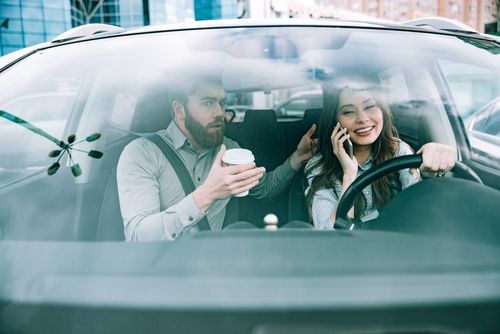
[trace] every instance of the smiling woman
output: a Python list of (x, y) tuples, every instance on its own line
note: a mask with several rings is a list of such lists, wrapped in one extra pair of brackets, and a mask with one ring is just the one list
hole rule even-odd
[[(397, 131), (393, 123), (391, 112), (383, 97), (380, 87), (365, 78), (336, 78), (335, 82), (325, 87), (324, 109), (320, 120), (318, 133), (319, 139), (319, 155), (310, 160), (306, 168), (309, 185), (306, 191), (315, 226), (319, 229), (334, 229), (337, 204), (339, 200), (354, 180), (366, 170), (383, 162), (397, 157), (414, 153), (408, 145), (398, 137)], [(420, 180), (417, 170), (405, 169), (397, 173), (385, 175), (376, 180), (371, 188), (365, 188), (363, 193), (359, 195), (353, 208), (349, 213), (349, 217), (365, 219), (376, 217), (378, 211), (399, 192)], [(419, 150), (423, 156), (419, 170), (438, 172), (439, 176), (452, 169), (456, 161), (456, 152), (452, 147), (435, 143), (428, 143)], [(353, 146), (353, 155), (345, 149), (346, 142)]]
[[(494, 161), (498, 143), (488, 136), (488, 160), (477, 152), (478, 131), (493, 128), (492, 102), (500, 95), (499, 42), (480, 35), (412, 27), (336, 21), (238, 21), (204, 22), (123, 30), (40, 46), (23, 59), (0, 60), (0, 109), (4, 117), (0, 118), (0, 333), (154, 333), (173, 332), (177, 333), (406, 332), (500, 332), (500, 236), (498, 231), (500, 170)], [(481, 176), (485, 185), (456, 179), (457, 173), (418, 182), (407, 168), (384, 177), (365, 189), (355, 203), (354, 218), (374, 218), (369, 212), (381, 211), (362, 231), (319, 231), (312, 228), (332, 229), (335, 204), (354, 177), (395, 157), (410, 154), (434, 141), (439, 149), (422, 152), (422, 157), (433, 170), (448, 170), (457, 157)], [(229, 166), (222, 163), (225, 150), (238, 147), (250, 150), (255, 162)], [(352, 158), (342, 144), (352, 141)], [(309, 186), (309, 212), (303, 192)], [(163, 152), (171, 152), (179, 161), (173, 162)], [(361, 78), (364, 86), (345, 78)], [(458, 214), (447, 198), (461, 207)], [(441, 222), (431, 229), (424, 222)], [(466, 210), (472, 202), (478, 210)], [(474, 87), (486, 88), (478, 95)], [(193, 187), (184, 187), (183, 179)]]
[[(394, 157), (413, 153), (407, 144), (398, 139), (397, 132), (393, 124), (391, 115), (387, 105), (381, 99), (380, 92), (370, 81), (350, 78), (345, 82), (340, 79), (337, 87), (327, 87), (325, 94), (324, 111), (321, 116), (318, 134), (320, 141), (319, 149), (320, 155), (311, 160), (306, 168), (310, 187), (306, 191), (316, 227), (320, 229), (333, 229), (334, 219), (337, 202), (357, 176), (371, 167)], [(397, 174), (389, 175), (379, 179), (371, 188), (366, 188), (363, 194), (359, 196), (353, 210), (349, 215), (363, 218), (380, 208), (400, 191), (416, 182), (416, 178), (406, 170)], [(352, 139), (354, 156), (349, 156), (344, 148), (344, 143)], [(328, 189), (333, 180), (335, 187)]]

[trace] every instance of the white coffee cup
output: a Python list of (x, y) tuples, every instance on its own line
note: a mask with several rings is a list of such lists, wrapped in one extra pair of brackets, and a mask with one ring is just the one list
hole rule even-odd
[[(223, 163), (227, 165), (236, 165), (248, 163), (253, 162), (255, 159), (251, 151), (246, 149), (237, 148), (233, 149), (230, 149), (225, 152), (222, 159)], [(234, 195), (236, 197), (243, 197), (249, 194), (248, 189), (247, 191)]]

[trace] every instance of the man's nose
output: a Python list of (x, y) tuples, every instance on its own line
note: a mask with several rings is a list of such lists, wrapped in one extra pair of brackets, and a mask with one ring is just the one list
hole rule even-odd
[(215, 109), (214, 112), (216, 116), (222, 116), (220, 115), (224, 116), (225, 114), (225, 110), (224, 106), (223, 106), (219, 103), (218, 102), (214, 108)]

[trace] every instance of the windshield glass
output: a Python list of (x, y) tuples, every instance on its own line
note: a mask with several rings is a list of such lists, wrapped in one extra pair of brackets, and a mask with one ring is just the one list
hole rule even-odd
[(500, 45), (479, 35), (470, 36), (402, 26), (398, 28), (312, 21), (311, 25), (281, 25), (250, 26), (243, 19), (230, 28), (198, 28), (208, 23), (193, 23), (193, 28), (151, 27), (109, 35), (105, 34), (44, 47), (0, 71), (0, 333), (293, 333), (500, 333), (500, 210)]
[[(123, 215), (131, 215), (119, 200), (114, 184), (119, 159), (124, 147), (142, 134), (166, 129), (172, 118), (170, 92), (197, 71), (209, 69), (220, 74), (224, 91), (225, 135), (253, 152), (256, 164), (270, 171), (280, 166), (295, 149), (303, 135), (318, 118), (323, 106), (324, 86), (343, 78), (361, 76), (377, 83), (384, 98), (390, 107), (399, 136), (416, 152), (425, 142), (438, 141), (468, 152), (471, 144), (466, 133), (458, 134), (453, 122), (464, 122), (466, 128), (498, 138), (500, 131), (492, 131), (499, 112), (481, 111), (500, 94), (500, 58), (498, 44), (490, 41), (428, 33), (369, 29), (310, 27), (254, 27), (164, 32), (108, 38), (49, 48), (35, 53), (0, 74), (0, 189), (0, 232), (3, 239), (104, 240), (104, 235), (123, 232)], [(291, 220), (287, 194), (281, 194), (274, 203), (255, 206), (251, 200), (240, 208), (240, 219), (262, 226), (264, 214), (275, 213), (281, 226)], [(183, 198), (184, 194), (180, 193), (165, 202), (171, 205)], [(196, 170), (190, 170), (196, 185), (203, 183)], [(488, 153), (488, 164), (497, 165), (495, 153)], [(487, 143), (498, 153), (499, 145), (491, 141)], [(157, 210), (167, 210), (163, 203)], [(467, 126), (476, 115), (479, 119)]]

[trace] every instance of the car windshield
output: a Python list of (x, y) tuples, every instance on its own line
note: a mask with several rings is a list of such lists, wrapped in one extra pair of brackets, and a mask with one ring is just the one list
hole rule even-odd
[[(500, 76), (499, 45), (491, 41), (429, 33), (368, 29), (312, 27), (251, 27), (150, 33), (100, 39), (41, 50), (2, 72), (0, 78), (0, 108), (4, 113), (0, 121), (0, 149), (1, 237), (7, 239), (96, 240), (102, 217), (121, 223), (116, 194), (107, 200), (116, 204), (102, 203), (123, 147), (142, 133), (150, 133), (166, 128), (172, 118), (167, 98), (169, 89), (188, 78), (191, 72), (202, 68), (220, 72), (225, 93), (226, 135), (254, 152), (257, 164), (272, 170), (285, 160), (309, 126), (318, 120), (315, 111), (322, 109), (322, 85), (346, 76), (364, 76), (378, 82), (392, 112), (399, 136), (415, 150), (429, 140), (466, 147), (469, 143), (454, 132), (449, 120), (468, 120), (500, 94)], [(278, 202), (257, 214), (248, 210), (246, 220), (261, 222), (265, 211), (277, 214), (281, 225), (290, 220), (286, 206)], [(483, 114), (474, 129), (486, 121)], [(250, 136), (256, 131), (262, 131), (259, 137)], [(15, 121), (8, 114), (27, 122)], [(65, 152), (65, 143), (73, 145)]]
[(346, 333), (414, 333), (499, 332), (500, 268), (500, 146), (499, 113), (500, 83), (500, 43), (485, 36), (413, 27), (315, 21), (300, 23), (234, 21), (140, 28), (45, 45), (12, 63), (15, 56), (0, 59), (0, 301), (0, 333), (116, 333), (172, 331), (178, 333), (331, 333), (333, 328)]

